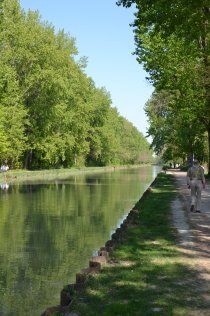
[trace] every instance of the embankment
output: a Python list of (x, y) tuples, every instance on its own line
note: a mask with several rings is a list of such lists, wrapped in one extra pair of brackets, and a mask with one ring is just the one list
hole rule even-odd
[[(13, 183), (29, 181), (50, 181), (69, 178), (69, 177), (78, 175), (108, 172), (119, 170), (140, 168), (141, 167), (146, 166), (146, 164), (142, 164), (140, 165), (131, 165), (117, 166), (95, 167), (87, 167), (64, 169), (39, 170), (32, 171), (24, 170), (9, 170), (6, 174), (6, 179), (7, 183)], [(0, 173), (0, 182), (4, 182), (5, 180), (3, 173)]]
[(107, 269), (116, 265), (116, 260), (115, 258), (116, 250), (126, 242), (128, 238), (128, 232), (133, 229), (136, 229), (139, 225), (139, 216), (143, 203), (150, 197), (157, 182), (160, 186), (160, 179), (156, 179), (144, 193), (140, 199), (136, 204), (130, 211), (126, 218), (121, 225), (112, 235), (110, 239), (98, 251), (98, 255), (91, 258), (89, 262), (89, 267), (82, 270), (76, 274), (76, 282), (73, 284), (66, 285), (61, 292), (60, 299), (60, 305), (52, 307), (46, 309), (42, 316), (55, 315), (59, 312), (59, 315), (63, 315), (68, 314), (70, 310), (75, 310), (75, 306), (77, 306), (80, 301), (80, 295), (85, 292), (86, 286), (91, 278), (97, 278), (100, 273), (104, 273)]

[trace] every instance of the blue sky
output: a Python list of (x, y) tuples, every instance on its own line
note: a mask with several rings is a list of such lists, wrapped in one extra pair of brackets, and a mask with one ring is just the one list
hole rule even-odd
[(116, 5), (114, 0), (108, 0), (104, 1), (96, 0), (20, 0), (21, 7), (25, 10), (31, 9), (39, 11), (43, 20), (47, 20), (54, 26), (56, 30), (63, 29), (72, 37), (76, 37), (76, 45), (79, 52), (79, 56), (86, 56), (88, 59), (88, 64), (86, 70), (87, 75), (93, 79), (97, 87), (104, 87), (110, 92), (113, 106), (117, 108), (120, 114), (125, 117), (131, 122), (145, 135), (148, 124), (143, 108), (146, 102), (151, 96), (153, 89), (151, 85), (145, 80), (146, 74), (137, 62), (135, 56), (131, 54), (135, 48), (134, 44), (133, 31), (129, 25), (134, 19), (133, 13), (134, 9), (127, 9)]

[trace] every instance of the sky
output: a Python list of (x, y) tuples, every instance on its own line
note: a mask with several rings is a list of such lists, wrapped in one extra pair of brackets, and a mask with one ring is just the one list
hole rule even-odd
[(20, 0), (21, 7), (26, 11), (29, 9), (34, 10), (38, 10), (43, 20), (50, 22), (55, 27), (55, 31), (62, 29), (72, 37), (76, 38), (76, 43), (79, 53), (79, 57), (87, 56), (88, 62), (85, 72), (89, 76), (94, 80), (96, 87), (105, 87), (110, 93), (112, 101), (112, 105), (118, 109), (119, 113), (131, 122), (141, 132), (145, 135), (148, 127), (147, 119), (144, 110), (145, 103), (150, 97), (153, 91), (153, 87), (148, 82), (145, 78), (146, 73), (136, 60), (136, 56), (132, 54), (135, 49), (133, 30), (129, 25), (134, 19), (134, 8), (127, 9), (116, 5), (116, 0), (107, 0), (105, 1), (95, 0)]

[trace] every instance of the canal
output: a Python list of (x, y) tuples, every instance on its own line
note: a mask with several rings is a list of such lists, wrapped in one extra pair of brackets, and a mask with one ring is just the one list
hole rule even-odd
[(58, 305), (60, 292), (64, 285), (75, 282), (75, 274), (82, 268), (87, 267), (90, 258), (110, 237), (113, 232), (120, 224), (133, 206), (156, 176), (159, 168), (155, 166), (147, 166), (134, 169), (118, 170), (111, 172), (87, 174), (72, 176), (64, 180), (37, 182), (30, 182), (12, 185), (8, 187), (1, 186), (0, 199), (0, 316), (38, 316), (49, 306)]

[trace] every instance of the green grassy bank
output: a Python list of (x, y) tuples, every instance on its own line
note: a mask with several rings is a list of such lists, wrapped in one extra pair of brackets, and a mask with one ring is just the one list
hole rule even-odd
[[(106, 172), (123, 169), (133, 168), (137, 168), (142, 166), (146, 166), (146, 164), (142, 164), (140, 165), (131, 165), (117, 166), (95, 167), (86, 167), (76, 168), (76, 167), (69, 169), (61, 169), (39, 170), (34, 171), (22, 170), (9, 170), (6, 174), (6, 180), (7, 182), (12, 183), (17, 182), (34, 180), (39, 181), (44, 180), (48, 181), (58, 179), (64, 179), (69, 177), (70, 176), (87, 173), (97, 173)], [(1, 182), (5, 181), (5, 177), (4, 177), (3, 173), (0, 173), (0, 182)]]
[(182, 252), (176, 242), (176, 233), (171, 224), (170, 211), (170, 205), (176, 194), (174, 179), (171, 175), (159, 174), (152, 190), (143, 201), (138, 202), (134, 208), (140, 211), (134, 215), (135, 224), (127, 230), (126, 236), (122, 242), (113, 253), (112, 263), (97, 274), (89, 277), (82, 292), (77, 293), (70, 310), (76, 312), (81, 316), (95, 316), (99, 315), (108, 316), (118, 316), (177, 315), (196, 315), (191, 312), (202, 307), (205, 309), (205, 303), (201, 297), (199, 297), (197, 289), (199, 285), (195, 281), (197, 278), (196, 272), (190, 263), (192, 259)]

